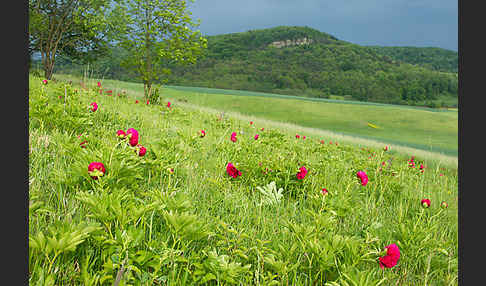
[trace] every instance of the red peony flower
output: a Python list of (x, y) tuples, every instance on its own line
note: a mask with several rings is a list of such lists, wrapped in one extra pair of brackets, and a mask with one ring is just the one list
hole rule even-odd
[(300, 138), (300, 135), (298, 134), (297, 133), (295, 137), (298, 139)]
[(236, 142), (237, 140), (236, 135), (238, 134), (236, 132), (232, 132), (230, 139), (232, 142)]
[(303, 136), (303, 140), (307, 139), (306, 138), (306, 136)]
[(321, 144), (325, 144), (325, 141), (323, 140), (320, 141)]
[(147, 99), (146, 104), (149, 105), (149, 100), (148, 101)]
[(101, 82), (97, 82), (98, 87), (101, 87)]
[(88, 172), (92, 178), (96, 180), (100, 177), (104, 175), (106, 171), (104, 166), (103, 163), (99, 162), (93, 162), (89, 164), (88, 168)]
[(297, 178), (297, 179), (301, 180), (304, 179), (308, 172), (306, 168), (303, 166), (298, 170), (300, 171), (296, 174)]
[(138, 104), (139, 102), (139, 100), (137, 100), (136, 99), (135, 104)]
[(390, 268), (394, 267), (397, 263), (400, 257), (400, 252), (398, 246), (395, 244), (391, 244), (387, 246), (386, 245), (387, 252), (385, 256), (379, 258), (379, 264), (380, 268), (384, 269), (386, 266), (386, 268)]
[(368, 178), (365, 172), (363, 171), (358, 171), (357, 173), (357, 177), (361, 180), (361, 183), (364, 187), (368, 182)]
[(129, 139), (129, 144), (132, 146), (136, 146), (138, 144), (139, 138), (139, 134), (137, 130), (133, 128), (129, 128), (126, 133), (126, 137), (127, 135)]
[(230, 177), (237, 178), (239, 176), (241, 176), (241, 172), (238, 170), (237, 170), (235, 166), (231, 163), (231, 162), (227, 164), (226, 171)]
[(388, 146), (385, 146), (384, 151), (388, 151)]
[(441, 204), (441, 208), (443, 208), (444, 209), (448, 207), (448, 203), (444, 201), (442, 201)]
[(92, 106), (91, 111), (94, 112), (98, 109), (98, 106), (96, 102), (93, 102), (89, 105)]
[(48, 81), (45, 79), (41, 82), (43, 82), (43, 84), (47, 85)]
[(139, 144), (137, 145), (138, 149), (137, 147), (138, 154), (141, 158), (142, 157), (146, 154), (146, 150), (147, 151), (145, 147)]
[(259, 137), (259, 135), (257, 134), (254, 136), (254, 140), (257, 140)]
[(117, 137), (122, 138), (120, 139), (124, 139), (126, 136), (126, 135), (125, 131), (121, 130), (118, 130), (116, 133)]
[(328, 190), (324, 188), (321, 190), (322, 195), (327, 195), (328, 194)]
[(253, 123), (253, 121), (250, 121), (250, 125), (254, 124)]
[(422, 198), (421, 203), (424, 208), (426, 208), (430, 207), (431, 203), (432, 202), (428, 199), (423, 199)]
[(168, 102), (167, 105), (168, 108), (171, 108), (171, 102)]
[(203, 136), (204, 138), (206, 134), (205, 130), (200, 130), (200, 135), (201, 139)]

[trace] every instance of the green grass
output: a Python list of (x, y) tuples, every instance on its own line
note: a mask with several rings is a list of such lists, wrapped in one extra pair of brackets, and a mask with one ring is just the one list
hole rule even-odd
[[(178, 87), (168, 87), (163, 89), (162, 93), (164, 97), (176, 100), (183, 100), (191, 104), (227, 112), (232, 111), (245, 115), (275, 121), (290, 123), (295, 125), (329, 131), (333, 133), (401, 146), (452, 156), (458, 156), (458, 113), (452, 110), (417, 107), (327, 99), (306, 98), (253, 92), (223, 90), (204, 88)], [(105, 85), (128, 90), (140, 97), (143, 90), (142, 84), (131, 83), (109, 80), (105, 80)], [(377, 125), (378, 129), (368, 127), (368, 122)]]
[[(89, 90), (79, 93), (80, 87), (51, 82), (46, 87), (40, 83), (42, 79), (30, 76), (29, 81), (29, 279), (31, 285), (112, 285), (123, 267), (122, 285), (351, 285), (363, 281), (360, 285), (401, 285), (457, 285), (457, 169), (416, 156), (417, 168), (410, 168), (405, 155), (376, 148), (362, 148), (345, 144), (320, 144), (318, 140), (296, 139), (294, 133), (257, 119), (253, 125), (228, 113), (219, 121), (217, 112), (187, 107), (175, 101), (171, 110), (164, 105), (135, 104), (133, 97), (99, 95), (95, 91), (95, 81), (89, 84)], [(138, 157), (135, 149), (116, 137), (116, 130), (132, 128), (140, 132), (140, 143), (149, 149), (144, 157)], [(397, 266), (381, 270), (377, 260), (385, 246), (392, 243), (399, 245), (401, 256)], [(86, 170), (92, 161), (104, 162), (106, 174), (97, 180), (92, 180)], [(274, 200), (257, 190), (273, 181), (282, 190), (282, 198)], [(230, 161), (243, 173), (235, 179), (226, 175), (226, 165)], [(369, 175), (369, 183), (362, 187), (355, 175), (361, 169)], [(302, 181), (296, 179), (296, 173), (302, 165), (310, 171)], [(420, 201), (429, 197), (433, 203), (429, 209), (421, 208)], [(97, 112), (89, 112), (89, 104), (95, 100), (99, 106)], [(238, 132), (236, 143), (229, 140), (231, 132)], [(440, 201), (448, 201), (448, 209), (439, 208)], [(201, 129), (207, 130), (203, 139), (196, 133)], [(321, 188), (329, 189), (329, 195), (322, 196)], [(417, 169), (419, 164), (427, 166), (423, 173)], [(252, 139), (255, 133), (261, 134), (258, 140)], [(78, 144), (86, 140), (86, 149)], [(117, 88), (129, 89), (121, 84)]]

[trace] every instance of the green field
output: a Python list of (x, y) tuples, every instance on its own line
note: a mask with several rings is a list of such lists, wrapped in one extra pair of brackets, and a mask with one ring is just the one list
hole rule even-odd
[[(415, 166), (410, 166), (410, 155), (383, 150), (383, 143), (375, 148), (362, 148), (348, 144), (322, 144), (310, 135), (306, 140), (295, 138), (295, 130), (307, 130), (303, 127), (279, 128), (277, 123), (257, 118), (251, 126), (245, 115), (235, 116), (229, 112), (221, 119), (218, 112), (175, 100), (170, 110), (165, 104), (168, 99), (196, 94), (167, 89), (161, 105), (136, 103), (140, 85), (106, 81), (101, 84), (106, 89), (113, 89), (113, 96), (100, 95), (94, 79), (86, 83), (87, 89), (61, 81), (42, 84), (42, 78), (29, 76), (29, 285), (363, 285), (458, 285), (458, 167), (436, 164), (419, 155), (415, 156)], [(140, 134), (139, 143), (148, 149), (144, 157), (138, 156), (138, 149), (116, 135), (117, 131), (135, 128)], [(302, 111), (312, 112), (313, 102), (273, 99), (274, 108), (284, 108), (285, 103), (303, 117)], [(389, 268), (380, 269), (379, 258), (386, 255), (385, 247), (392, 244), (399, 248), (400, 258)], [(95, 180), (87, 170), (91, 162), (103, 162), (106, 172)], [(242, 174), (235, 178), (229, 176), (227, 166), (231, 161)], [(259, 97), (236, 97), (245, 100), (245, 106), (258, 103)], [(364, 171), (370, 180), (364, 185), (357, 177), (357, 171)], [(302, 180), (295, 175), (303, 165), (309, 171)], [(431, 199), (430, 208), (423, 207), (421, 199)], [(379, 106), (356, 105), (362, 111)], [(92, 101), (99, 105), (95, 112), (89, 111)], [(121, 89), (128, 90), (128, 96), (116, 96)], [(375, 121), (376, 126), (388, 128), (384, 121)], [(232, 104), (224, 94), (220, 104)], [(355, 105), (341, 103), (341, 111)], [(238, 135), (235, 143), (229, 139), (234, 131)], [(198, 132), (202, 129), (206, 131), (205, 137)], [(440, 207), (444, 201), (449, 207)], [(448, 112), (430, 114), (454, 114)]]
[[(232, 111), (241, 114), (274, 121), (290, 123), (299, 126), (329, 131), (335, 134), (339, 134), (382, 142), (388, 144), (410, 147), (416, 149), (452, 156), (458, 156), (458, 112), (453, 110), (426, 108), (363, 102), (308, 98), (252, 92), (224, 90), (205, 88), (183, 87), (165, 87), (162, 92), (162, 96), (167, 99), (182, 100), (190, 104), (228, 112)], [(107, 86), (132, 92), (133, 96), (140, 97), (144, 87), (140, 84), (108, 80), (104, 80)], [(369, 127), (368, 122), (379, 127), (375, 128)], [(71, 78), (65, 75), (59, 75), (60, 78)]]

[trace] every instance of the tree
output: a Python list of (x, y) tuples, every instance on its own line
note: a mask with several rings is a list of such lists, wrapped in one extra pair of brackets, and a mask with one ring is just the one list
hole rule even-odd
[(119, 5), (113, 5), (112, 0), (29, 0), (29, 54), (31, 57), (33, 53), (40, 52), (45, 76), (49, 80), (52, 76), (55, 60), (57, 55), (63, 55), (88, 61), (92, 60), (98, 55), (107, 52), (107, 42), (119, 33), (118, 27), (124, 27), (118, 23), (121, 19), (115, 16), (119, 13), (120, 9)]
[(122, 42), (122, 46), (128, 51), (130, 56), (125, 59), (124, 65), (136, 70), (144, 83), (144, 95), (149, 99), (152, 89), (152, 84), (159, 79), (159, 75), (170, 73), (169, 65), (176, 63), (195, 63), (197, 58), (207, 46), (207, 40), (201, 36), (200, 31), (192, 31), (199, 25), (192, 22), (185, 0), (125, 0), (125, 14), (128, 27), (126, 36)]

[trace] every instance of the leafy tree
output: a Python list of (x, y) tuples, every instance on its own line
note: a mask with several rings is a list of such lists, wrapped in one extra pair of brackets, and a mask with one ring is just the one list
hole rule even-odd
[(36, 52), (40, 53), (45, 76), (49, 80), (52, 76), (56, 56), (62, 55), (66, 55), (72, 58), (84, 59), (86, 61), (91, 61), (99, 55), (107, 52), (107, 43), (119, 33), (118, 28), (122, 26), (116, 23), (121, 20), (117, 15), (120, 11), (120, 7), (116, 5), (110, 0), (29, 0), (29, 56)]
[(169, 75), (171, 70), (167, 67), (167, 63), (195, 63), (197, 58), (206, 46), (206, 39), (202, 37), (199, 31), (192, 31), (199, 25), (191, 21), (190, 13), (187, 9), (187, 2), (183, 0), (125, 0), (125, 18), (128, 25), (126, 35), (120, 44), (127, 50), (129, 55), (123, 62), (125, 67), (136, 70), (144, 85), (144, 94), (148, 99), (152, 91), (152, 84), (159, 80), (159, 74)]

